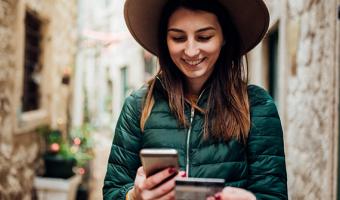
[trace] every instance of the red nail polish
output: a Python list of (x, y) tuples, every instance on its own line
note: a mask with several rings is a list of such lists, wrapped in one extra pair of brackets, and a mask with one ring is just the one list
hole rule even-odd
[(184, 173), (180, 176), (182, 177), (186, 177), (186, 172), (182, 172)]
[(217, 194), (214, 196), (216, 200), (221, 200), (221, 198), (220, 194)]
[(168, 172), (171, 174), (175, 173), (177, 170), (176, 169), (172, 167), (173, 168), (169, 168)]

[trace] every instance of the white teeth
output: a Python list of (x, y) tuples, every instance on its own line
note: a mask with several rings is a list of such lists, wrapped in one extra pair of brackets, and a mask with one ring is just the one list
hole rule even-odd
[(201, 60), (190, 61), (188, 60), (184, 60), (187, 64), (192, 65), (197, 65), (203, 61), (203, 59), (199, 59)]

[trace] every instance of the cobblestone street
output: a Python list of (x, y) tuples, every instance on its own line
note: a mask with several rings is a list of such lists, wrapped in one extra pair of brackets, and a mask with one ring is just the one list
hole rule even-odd
[(95, 157), (91, 162), (91, 166), (92, 172), (91, 170), (90, 189), (90, 198), (88, 199), (94, 200), (98, 200), (103, 199), (102, 194), (102, 188), (105, 174), (107, 166), (107, 163), (109, 155), (112, 142), (112, 138), (113, 134), (112, 131), (108, 130), (102, 130), (98, 131), (93, 134), (94, 138), (95, 146), (94, 151)]

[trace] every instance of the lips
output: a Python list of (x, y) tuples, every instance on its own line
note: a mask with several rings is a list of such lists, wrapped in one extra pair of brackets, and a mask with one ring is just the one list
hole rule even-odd
[(199, 65), (201, 63), (206, 59), (204, 58), (200, 59), (192, 60), (185, 59), (181, 59), (187, 64), (193, 66)]

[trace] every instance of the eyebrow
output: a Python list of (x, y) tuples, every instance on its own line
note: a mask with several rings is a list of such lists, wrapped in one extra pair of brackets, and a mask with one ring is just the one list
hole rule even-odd
[[(196, 33), (205, 32), (203, 31), (212, 30), (217, 30), (213, 27), (209, 26), (209, 27), (202, 28), (194, 32)], [(172, 31), (175, 32), (183, 33), (184, 31), (180, 29), (174, 28), (170, 28), (169, 27), (168, 32)]]

